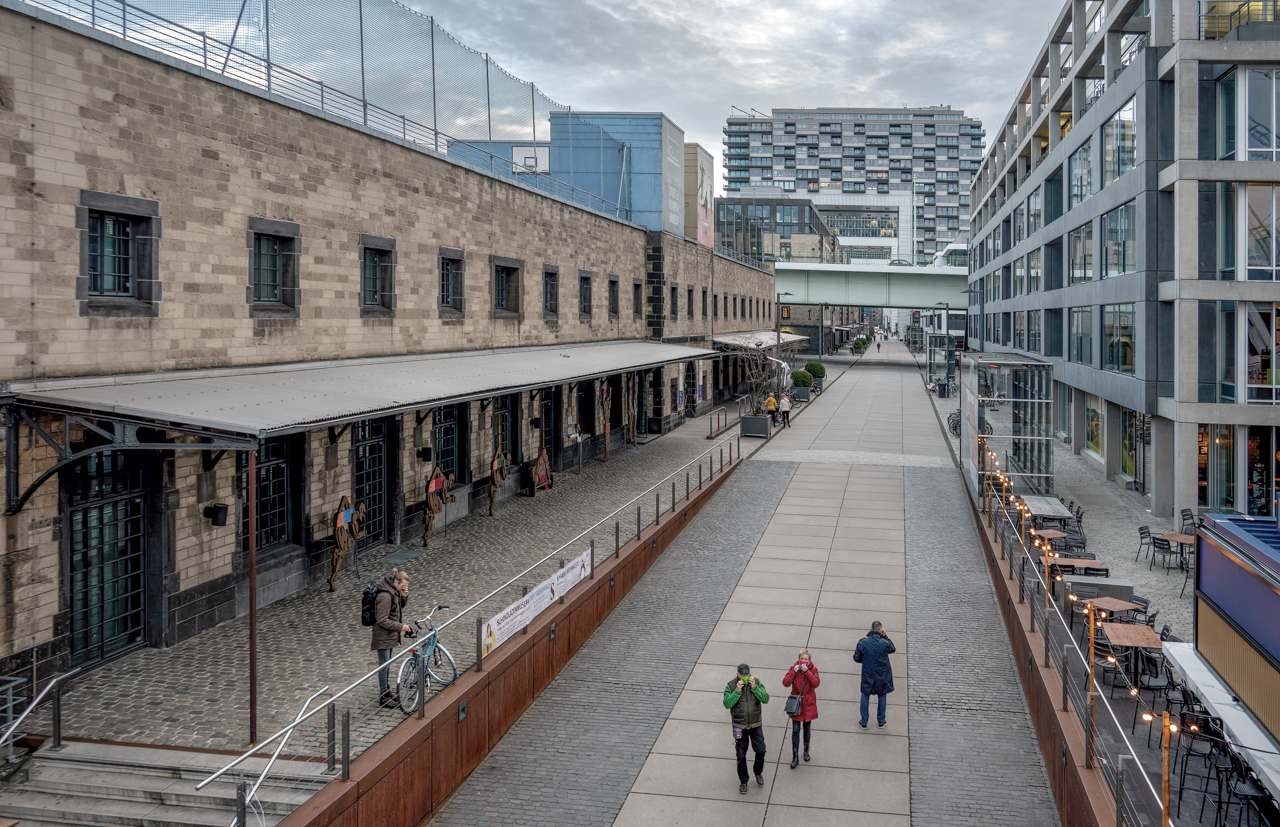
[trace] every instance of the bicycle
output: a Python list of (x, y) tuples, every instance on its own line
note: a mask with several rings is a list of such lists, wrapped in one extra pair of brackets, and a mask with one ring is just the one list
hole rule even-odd
[[(397, 675), (397, 693), (400, 699), (400, 706), (406, 715), (414, 713), (418, 705), (419, 658), (425, 658), (423, 673), (425, 677), (424, 693), (429, 693), (432, 679), (438, 682), (442, 688), (451, 684), (457, 679), (457, 668), (453, 656), (440, 644), (433, 624), (426, 631), (427, 637), (424, 643), (413, 646), (408, 657), (403, 662)], [(436, 611), (448, 609), (448, 605), (438, 605), (427, 617), (414, 623), (421, 631), (424, 622), (429, 622)], [(418, 632), (406, 633), (412, 639), (417, 638)], [(419, 652), (424, 644), (425, 652)]]

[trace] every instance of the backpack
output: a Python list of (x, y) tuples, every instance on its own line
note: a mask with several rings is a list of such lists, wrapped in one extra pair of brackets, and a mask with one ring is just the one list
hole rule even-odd
[(361, 624), (364, 626), (374, 626), (376, 621), (375, 618), (375, 605), (378, 588), (378, 583), (375, 581), (369, 583), (365, 588), (362, 594), (361, 605)]

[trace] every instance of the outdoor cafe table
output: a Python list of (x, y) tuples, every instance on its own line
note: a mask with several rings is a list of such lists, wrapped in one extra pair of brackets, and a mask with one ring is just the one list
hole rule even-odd
[(1074, 518), (1074, 514), (1070, 511), (1057, 499), (1053, 497), (1025, 497), (1024, 501), (1033, 517), (1043, 520), (1047, 519), (1060, 521)]
[[(1063, 576), (1063, 580), (1067, 585), (1065, 590), (1069, 593), (1079, 586), (1097, 587), (1099, 598), (1111, 597), (1126, 600), (1133, 594), (1133, 585), (1131, 581), (1118, 578), (1096, 577), (1071, 574)], [(1074, 561), (1070, 559), (1063, 559), (1058, 562), (1070, 564)], [(1091, 564), (1096, 561), (1084, 561)]]
[(1186, 568), (1187, 559), (1182, 549), (1183, 546), (1194, 546), (1195, 540), (1194, 536), (1181, 533), (1169, 533), (1171, 534), (1161, 535), (1161, 538), (1170, 542), (1177, 544), (1179, 548), (1180, 568)]
[(1049, 541), (1050, 548), (1054, 548), (1054, 541), (1068, 536), (1066, 532), (1055, 529), (1032, 529), (1031, 533), (1037, 537), (1045, 539)]
[(1109, 612), (1113, 618), (1116, 614), (1142, 608), (1140, 604), (1133, 603), (1114, 597), (1099, 597), (1093, 601), (1096, 609), (1100, 609)]
[[(1100, 627), (1108, 642), (1114, 646), (1134, 648), (1161, 649), (1164, 643), (1157, 634), (1148, 626), (1141, 624), (1107, 623)], [(1132, 673), (1131, 678), (1136, 681), (1137, 669), (1137, 657), (1131, 659), (1132, 667)]]
[(1171, 665), (1212, 716), (1222, 719), (1223, 731), (1274, 797), (1280, 797), (1280, 754), (1280, 746), (1245, 707), (1233, 698), (1233, 692), (1204, 660), (1190, 643), (1167, 642), (1163, 650)]

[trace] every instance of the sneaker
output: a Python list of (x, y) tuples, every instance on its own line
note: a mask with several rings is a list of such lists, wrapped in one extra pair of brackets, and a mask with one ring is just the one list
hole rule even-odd
[(755, 778), (758, 785), (763, 786), (765, 782), (764, 781), (762, 774), (756, 774)]
[(740, 784), (739, 791), (742, 794), (746, 794), (748, 790), (748, 783), (744, 782)]
[(383, 695), (380, 701), (380, 706), (390, 709), (396, 709), (400, 707), (400, 699), (389, 692)]
[(883, 728), (886, 726), (886, 722), (878, 722), (878, 726), (879, 728)]
[(860, 728), (865, 729), (863, 730), (867, 729), (867, 723), (863, 722), (859, 722), (859, 724)]

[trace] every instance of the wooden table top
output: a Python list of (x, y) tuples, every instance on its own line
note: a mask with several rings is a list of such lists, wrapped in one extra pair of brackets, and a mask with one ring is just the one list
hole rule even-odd
[(1139, 624), (1113, 623), (1106, 623), (1101, 628), (1109, 642), (1114, 645), (1132, 647), (1160, 649), (1164, 645), (1158, 634), (1148, 626)]
[(1067, 533), (1056, 529), (1032, 529), (1031, 533), (1039, 537), (1042, 537), (1048, 539), (1056, 539), (1068, 536)]
[(1169, 533), (1171, 534), (1161, 535), (1161, 538), (1173, 542), (1181, 544), (1192, 544), (1196, 541), (1194, 536), (1181, 533)]
[(1119, 598), (1109, 597), (1101, 597), (1093, 600), (1095, 608), (1102, 609), (1114, 613), (1127, 611), (1142, 608), (1140, 604), (1132, 603)]
[(1050, 517), (1064, 519), (1074, 518), (1074, 514), (1065, 507), (1056, 497), (1024, 497), (1024, 501), (1034, 516), (1041, 517)]

